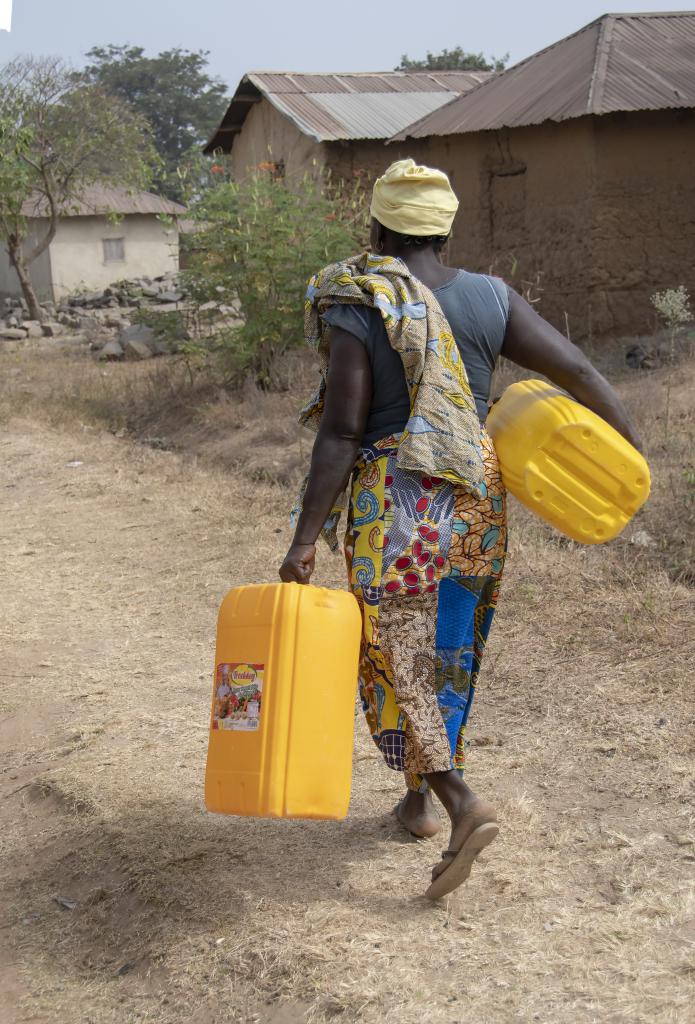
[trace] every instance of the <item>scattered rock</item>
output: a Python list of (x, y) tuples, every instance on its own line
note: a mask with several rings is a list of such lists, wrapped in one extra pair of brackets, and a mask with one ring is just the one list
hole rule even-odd
[(652, 536), (645, 530), (639, 530), (632, 534), (630, 540), (630, 544), (643, 548), (650, 548), (655, 546), (656, 542)]
[(125, 358), (131, 360), (139, 360), (152, 358), (153, 352), (145, 342), (137, 338), (133, 338), (128, 340), (125, 344)]
[(122, 360), (124, 356), (124, 350), (117, 340), (113, 339), (108, 341), (101, 347), (98, 355), (98, 359), (101, 360), (113, 361)]
[(61, 324), (56, 321), (47, 321), (42, 324), (43, 335), (47, 337), (56, 337), (64, 333), (64, 329), (63, 324)]
[[(163, 304), (177, 305), (186, 300), (186, 291), (177, 272), (172, 271), (153, 279), (145, 276), (128, 280), (121, 280), (101, 290), (86, 291), (66, 296), (57, 301), (40, 302), (45, 321), (30, 319), (26, 302), (18, 297), (0, 299), (0, 338), (9, 344), (3, 347), (7, 353), (10, 344), (19, 344), (27, 338), (37, 339), (42, 338), (60, 339), (61, 343), (83, 343), (106, 359), (122, 359), (126, 354), (127, 343), (132, 339), (140, 343), (127, 352), (127, 358), (140, 359), (169, 353), (171, 349), (167, 344), (155, 338), (152, 329), (144, 325), (131, 325), (132, 310), (149, 306), (157, 308)], [(189, 337), (182, 326), (181, 339)], [(104, 351), (110, 340), (117, 342)], [(143, 345), (150, 349), (147, 357)]]
[(79, 329), (80, 325), (81, 317), (62, 312), (57, 314), (56, 321), (61, 324), (72, 329)]
[(120, 307), (138, 307), (149, 302), (180, 302), (184, 296), (184, 289), (180, 286), (178, 273), (172, 272), (153, 280), (147, 277), (118, 281), (101, 291), (85, 292), (71, 295), (67, 300), (68, 308), (113, 309)]
[(136, 340), (144, 343), (150, 346), (154, 341), (154, 332), (152, 328), (143, 324), (134, 324), (121, 331), (118, 340), (123, 347), (128, 341)]

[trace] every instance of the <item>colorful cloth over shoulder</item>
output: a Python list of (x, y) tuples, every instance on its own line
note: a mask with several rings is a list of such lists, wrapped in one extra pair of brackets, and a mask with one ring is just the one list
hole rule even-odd
[[(413, 276), (405, 263), (392, 257), (364, 253), (342, 262), (329, 265), (309, 280), (305, 304), (305, 339), (319, 354), (321, 379), (318, 391), (301, 413), (300, 422), (318, 431), (323, 410), (329, 352), (321, 313), (335, 303), (362, 304), (379, 309), (390, 344), (402, 359), (410, 398), (411, 414), (399, 441), (396, 462), (399, 468), (436, 476), (462, 486), (471, 494), (481, 496), (484, 489), (484, 469), (480, 438), (480, 422), (462, 358), (448, 322), (435, 296), (425, 285)], [(332, 518), (337, 522), (338, 506)]]

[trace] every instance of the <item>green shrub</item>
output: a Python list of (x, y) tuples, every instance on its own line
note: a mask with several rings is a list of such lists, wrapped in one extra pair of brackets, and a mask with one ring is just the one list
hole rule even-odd
[(228, 382), (235, 382), (251, 372), (262, 387), (278, 386), (278, 357), (303, 341), (303, 303), (306, 281), (320, 266), (358, 251), (366, 244), (366, 202), (358, 184), (346, 191), (307, 175), (292, 183), (259, 172), (241, 183), (225, 181), (202, 196), (193, 213), (200, 227), (190, 238), (185, 281), (197, 314), (199, 348), (217, 359)]

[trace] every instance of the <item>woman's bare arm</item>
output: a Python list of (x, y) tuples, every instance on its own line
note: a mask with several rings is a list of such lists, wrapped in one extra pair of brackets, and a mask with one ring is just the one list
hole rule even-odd
[(591, 363), (582, 351), (536, 313), (530, 305), (510, 288), (510, 313), (502, 351), (503, 355), (524, 368), (541, 373), (588, 408), (595, 412), (622, 434), (632, 444), (641, 451), (641, 441), (625, 407), (612, 387)]
[(315, 542), (338, 496), (344, 488), (353, 469), (362, 440), (372, 397), (372, 373), (367, 353), (363, 344), (351, 334), (338, 328), (332, 328), (329, 336), (330, 354), (324, 409), (320, 427), (314, 444), (307, 487), (293, 542), (280, 569), (280, 578), (287, 582), (307, 583), (314, 568)]

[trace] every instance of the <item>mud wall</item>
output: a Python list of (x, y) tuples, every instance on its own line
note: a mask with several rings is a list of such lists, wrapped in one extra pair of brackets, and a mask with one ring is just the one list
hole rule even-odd
[(279, 113), (267, 99), (263, 98), (250, 109), (245, 121), (243, 129), (234, 139), (231, 152), (232, 173), (235, 180), (241, 180), (261, 162), (270, 162), (284, 165), (284, 174), (289, 177), (302, 176), (305, 172), (316, 173), (324, 163), (324, 149), (322, 144), (305, 135), (287, 118)]
[(414, 143), (385, 144), (384, 140), (357, 140), (325, 143), (325, 167), (330, 170), (333, 180), (337, 181), (344, 180), (349, 181), (359, 177), (370, 191), (374, 182), (392, 162), (410, 156), (418, 162), (426, 149), (426, 144), (418, 141)]
[(461, 202), (450, 250), (450, 262), (478, 271), (493, 269), (521, 291), (533, 281), (538, 311), (574, 340), (601, 342), (613, 337), (649, 332), (655, 323), (649, 297), (654, 291), (683, 284), (695, 293), (695, 124), (691, 111), (656, 111), (581, 118), (563, 123), (429, 139), (421, 159), (448, 171)]
[(522, 293), (526, 290), (541, 301), (535, 307), (564, 333), (568, 324), (572, 338), (586, 336), (588, 271), (590, 264), (590, 230), (593, 164), (591, 124), (588, 118), (560, 125), (550, 124), (542, 126), (430, 139), (424, 160), (447, 171), (460, 201), (449, 250), (449, 262), (477, 271), (496, 273)]
[(649, 297), (656, 291), (684, 284), (695, 296), (695, 111), (665, 110), (615, 114), (593, 119), (595, 175), (591, 241), (592, 262), (589, 271), (589, 291), (594, 329), (597, 336), (645, 333), (656, 324)]

